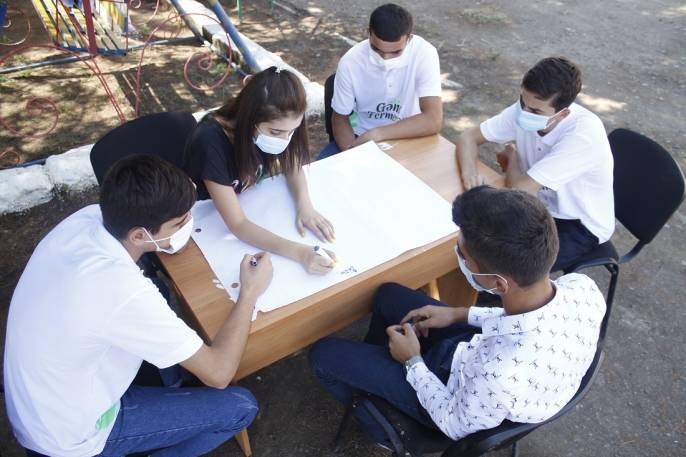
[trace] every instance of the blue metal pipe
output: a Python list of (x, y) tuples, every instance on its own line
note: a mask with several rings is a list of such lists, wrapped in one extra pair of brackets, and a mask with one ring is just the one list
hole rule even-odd
[[(208, 0), (209, 6), (215, 14), (222, 25), (241, 52), (242, 55), (249, 68), (254, 72), (259, 72), (261, 69), (247, 48), (243, 40), (233, 25), (229, 17), (220, 4), (218, 0)], [(173, 3), (176, 3), (176, 0), (172, 0)]]

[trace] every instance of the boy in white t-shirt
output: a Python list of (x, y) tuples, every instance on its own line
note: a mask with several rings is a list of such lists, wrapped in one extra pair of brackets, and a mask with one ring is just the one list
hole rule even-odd
[[(162, 449), (165, 456), (197, 456), (210, 451), (250, 424), (258, 412), (256, 401), (247, 389), (228, 385), (236, 371), (246, 343), (255, 301), (271, 281), (272, 270), (269, 254), (246, 256), (241, 265), (241, 293), (232, 311), (209, 347), (172, 311), (154, 283), (142, 273), (136, 262), (148, 251), (176, 252), (188, 242), (194, 225), (190, 210), (196, 199), (195, 187), (183, 171), (155, 156), (139, 155), (121, 160), (112, 167), (101, 186), (100, 204), (83, 208), (62, 221), (36, 247), (14, 291), (9, 310), (4, 359), (4, 385), (8, 416), (20, 445), (39, 453), (52, 456), (119, 456)], [(146, 387), (131, 384), (144, 359), (161, 369), (180, 364), (209, 386), (188, 388)]]
[(574, 101), (582, 86), (580, 68), (564, 57), (549, 57), (541, 60), (525, 74), (520, 89), (519, 100), (495, 116), (463, 133), (458, 140), (456, 150), (464, 186), (468, 189), (485, 183), (485, 178), (478, 173), (476, 166), (479, 146), (487, 141), (506, 145), (497, 157), (506, 178), (506, 186), (527, 191), (539, 197), (555, 219), (560, 242), (560, 250), (552, 271), (564, 269), (572, 265), (577, 259), (597, 246), (609, 240), (614, 230), (613, 159), (605, 129), (600, 118)]
[(409, 12), (400, 6), (388, 3), (377, 8), (371, 13), (369, 25), (369, 38), (353, 46), (340, 60), (335, 77), (332, 105), (332, 128), (335, 141), (326, 146), (320, 154), (319, 159), (327, 157), (365, 142), (417, 137), (435, 134), (441, 130), (443, 118), (439, 58), (435, 48), (421, 37), (412, 34), (413, 19)]

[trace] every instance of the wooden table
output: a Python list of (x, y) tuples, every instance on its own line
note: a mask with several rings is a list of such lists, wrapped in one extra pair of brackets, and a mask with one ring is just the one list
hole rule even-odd
[[(419, 288), (436, 280), (441, 300), (452, 305), (468, 305), (474, 303), (475, 293), (458, 270), (454, 249), (457, 237), (453, 234), (425, 246), (407, 252), (394, 259), (352, 278), (289, 305), (267, 313), (260, 313), (252, 325), (246, 347), (235, 380), (243, 378), (349, 325), (371, 311), (373, 295), (379, 285), (390, 281), (397, 282), (411, 288)], [(161, 264), (171, 279), (181, 300), (185, 319), (206, 342), (210, 342), (235, 305), (224, 290), (216, 288), (212, 280), (216, 277), (195, 242), (191, 240), (182, 252), (174, 255), (160, 254)], [(436, 136), (388, 142), (394, 147), (385, 151), (451, 203), (463, 189), (458, 169), (454, 145), (441, 136)], [(490, 184), (502, 186), (502, 177), (485, 165), (480, 163), (480, 172), (487, 177)]]

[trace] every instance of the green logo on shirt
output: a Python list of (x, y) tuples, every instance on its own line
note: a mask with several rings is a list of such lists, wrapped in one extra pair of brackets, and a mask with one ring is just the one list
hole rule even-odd
[(359, 116), (357, 112), (353, 111), (350, 115), (349, 118), (349, 122), (352, 128), (355, 128), (358, 124), (358, 118)]
[(118, 407), (119, 403), (116, 403), (110, 407), (106, 412), (104, 412), (96, 422), (96, 428), (99, 430), (106, 429), (109, 425), (113, 423), (116, 418), (118, 411)]

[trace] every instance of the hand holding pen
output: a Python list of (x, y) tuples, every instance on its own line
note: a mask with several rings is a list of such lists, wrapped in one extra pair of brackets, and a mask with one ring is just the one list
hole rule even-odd
[(302, 258), (302, 263), (303, 265), (309, 273), (318, 274), (326, 274), (333, 270), (334, 267), (337, 260), (336, 256), (334, 252), (323, 248), (319, 245), (312, 247), (303, 247), (304, 250)]

